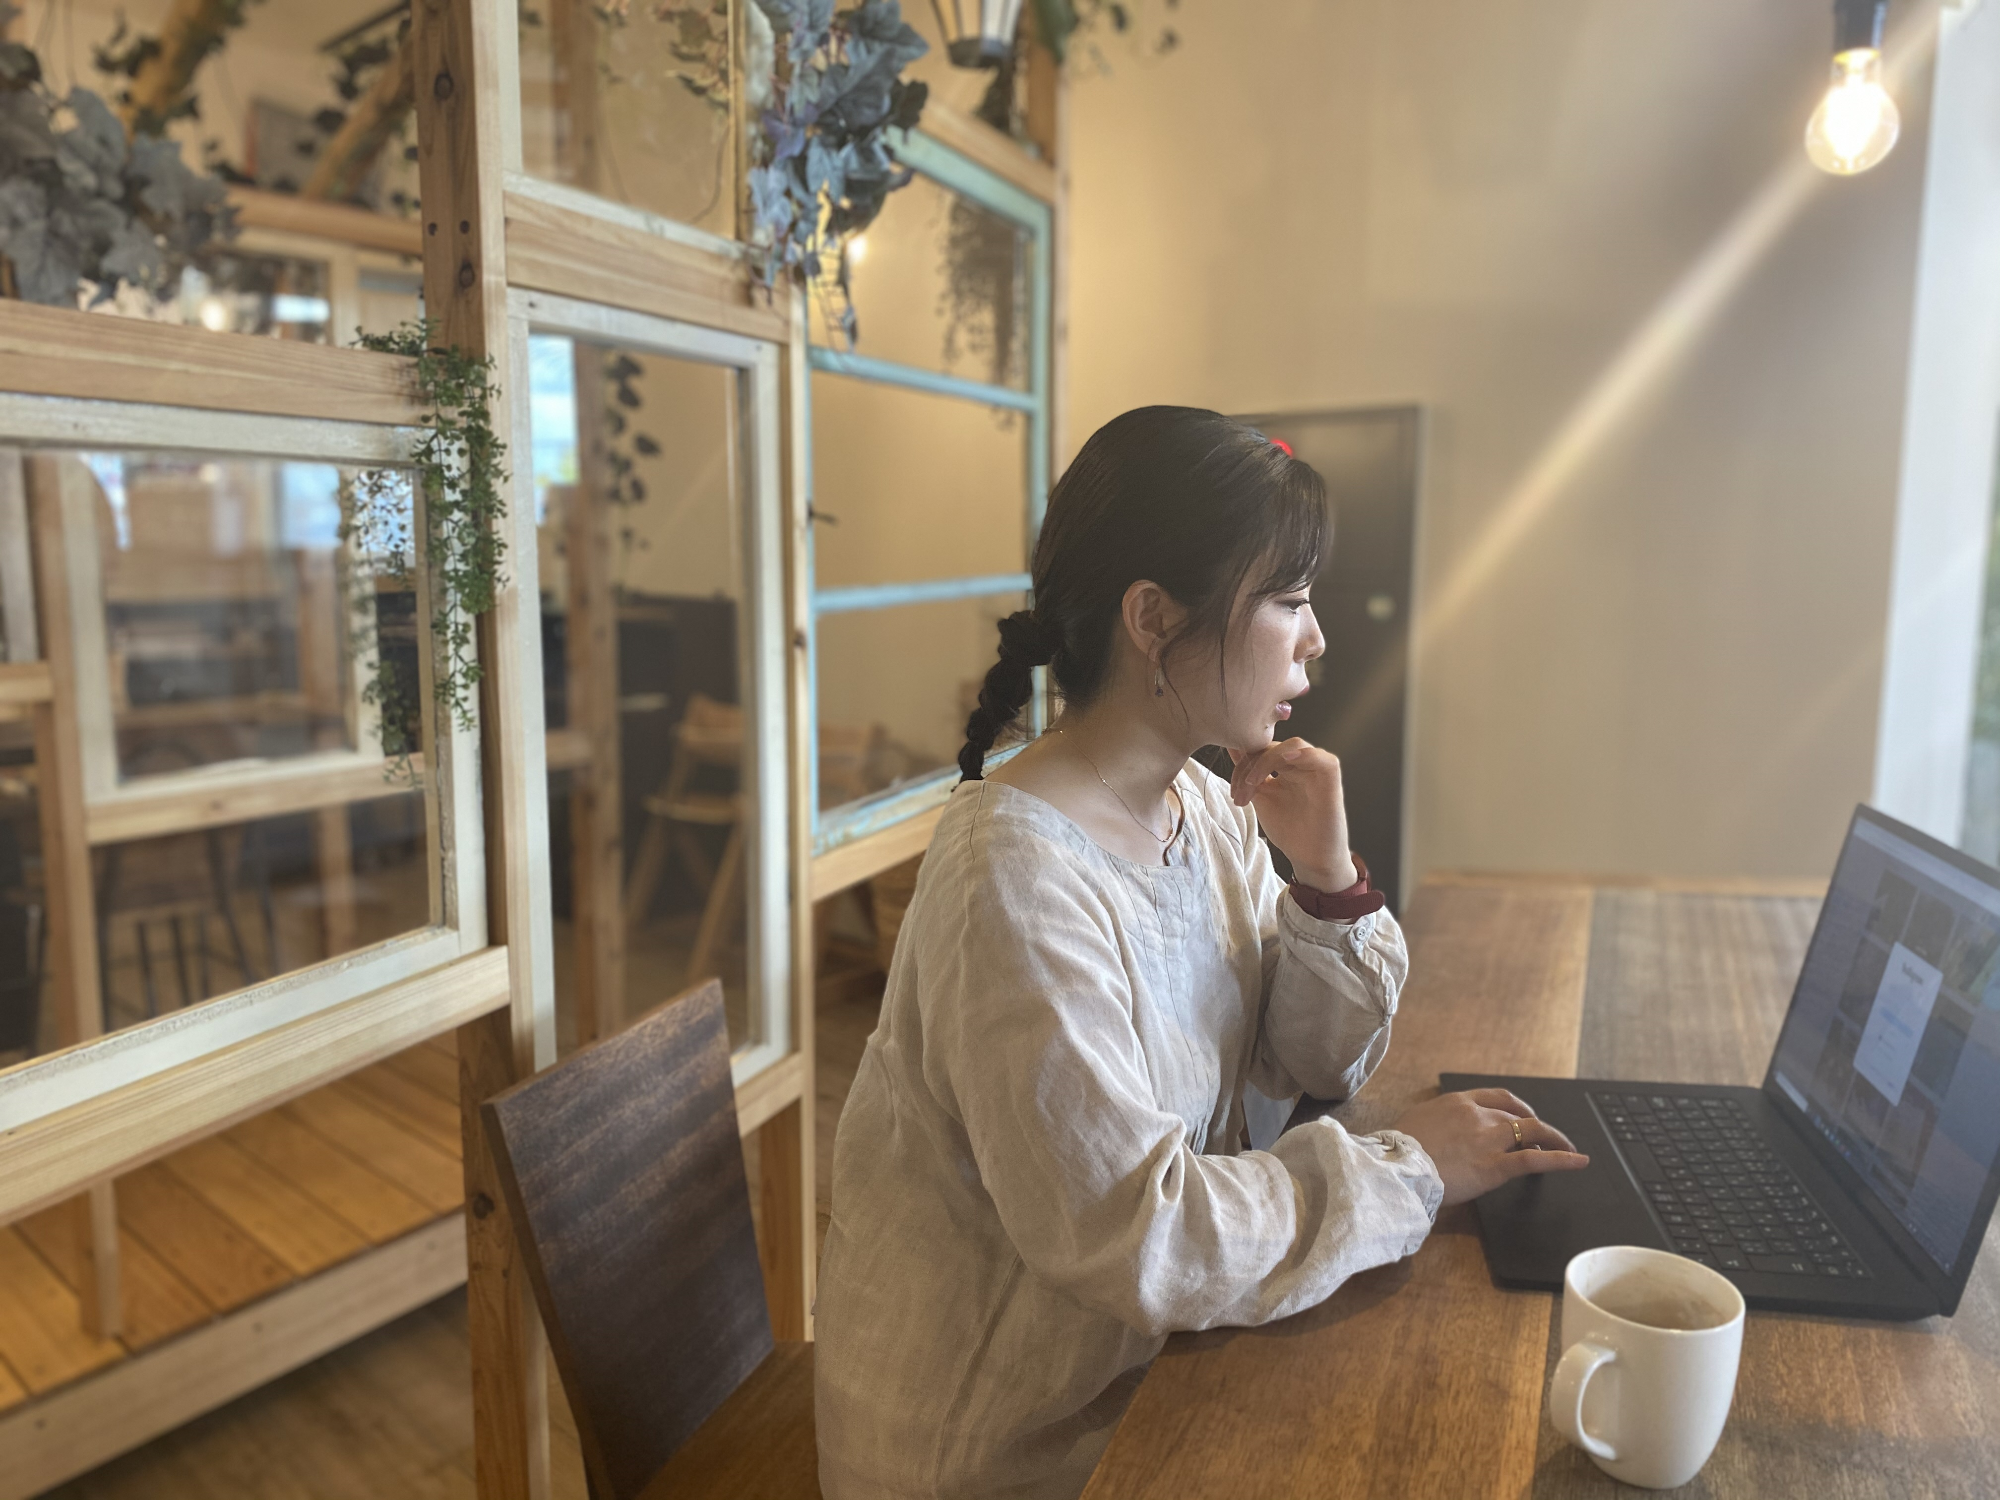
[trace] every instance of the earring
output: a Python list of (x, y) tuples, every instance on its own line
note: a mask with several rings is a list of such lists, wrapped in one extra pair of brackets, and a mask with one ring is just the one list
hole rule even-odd
[(1163, 677), (1163, 671), (1156, 662), (1154, 684), (1154, 696), (1159, 697), (1164, 696)]

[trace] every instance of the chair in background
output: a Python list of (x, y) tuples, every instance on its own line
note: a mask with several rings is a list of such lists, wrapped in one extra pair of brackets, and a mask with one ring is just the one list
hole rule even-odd
[[(654, 899), (670, 853), (676, 853), (705, 898), (685, 977), (689, 984), (714, 975), (716, 953), (735, 921), (743, 896), (744, 807), (739, 785), (744, 751), (743, 709), (696, 693), (674, 731), (676, 747), (661, 791), (644, 799), (647, 821), (626, 887), (624, 917), (628, 930), (643, 921)], [(886, 737), (881, 727), (821, 725), (818, 737), (819, 780), (822, 805), (835, 805), (867, 794), (866, 769)], [(712, 865), (697, 831), (703, 828), (728, 828), (720, 859)], [(732, 782), (731, 791), (703, 790), (703, 783), (721, 780), (725, 772)]]
[(480, 1109), (530, 1280), (575, 1419), (594, 1500), (707, 1496), (783, 1500), (818, 1496), (811, 1344), (773, 1342), (739, 1137), (721, 984), (712, 980), (488, 1101)]
[[(628, 928), (642, 921), (653, 900), (671, 847), (704, 895), (704, 904), (688, 966), (689, 981), (708, 977), (719, 939), (741, 896), (743, 849), (743, 800), (738, 786), (744, 749), (743, 709), (696, 693), (674, 730), (675, 746), (666, 781), (644, 804), (648, 819), (627, 887), (625, 917)], [(696, 830), (703, 828), (728, 829), (719, 861), (712, 864)], [(729, 791), (703, 790), (700, 784), (726, 778), (733, 784)]]

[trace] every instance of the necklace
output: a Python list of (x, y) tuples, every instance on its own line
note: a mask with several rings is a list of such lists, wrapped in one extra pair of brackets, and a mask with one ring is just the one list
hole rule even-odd
[[(1176, 804), (1181, 809), (1171, 833), (1163, 838), (1135, 813), (1127, 802), (1103, 776), (1095, 761), (1077, 744), (1077, 751), (1091, 767), (1101, 783), (1127, 813), (1129, 818), (1152, 838), (1161, 845), (1163, 853), (1173, 843), (1184, 825), (1185, 813), (1177, 789), (1170, 787), (1174, 792)], [(1061, 727), (1055, 727), (1053, 733), (1067, 735)]]

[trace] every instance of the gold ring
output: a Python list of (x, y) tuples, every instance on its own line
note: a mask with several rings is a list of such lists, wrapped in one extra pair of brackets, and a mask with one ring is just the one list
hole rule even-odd
[(1521, 1123), (1519, 1119), (1515, 1118), (1512, 1122), (1513, 1132), (1517, 1147), (1525, 1144), (1523, 1136)]

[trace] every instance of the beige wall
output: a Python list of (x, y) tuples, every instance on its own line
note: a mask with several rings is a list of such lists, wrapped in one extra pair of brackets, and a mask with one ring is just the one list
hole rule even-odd
[(1898, 86), (1905, 137), (1881, 169), (1838, 183), (1807, 168), (1799, 136), (1826, 73), (1828, 7), (1798, 0), (1234, 0), (1206, 0), (1176, 13), (1185, 45), (1161, 62), (1128, 61), (1075, 89), (1071, 430), (1077, 441), (1119, 410), (1156, 400), (1265, 411), (1417, 400), (1431, 413), (1420, 536), (1413, 866), (1824, 876), (1853, 803), (1870, 793), (1924, 158), (1932, 8), (1897, 7), (1918, 57)]

